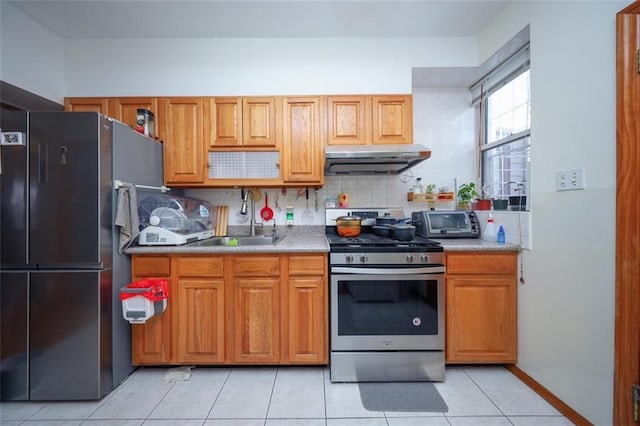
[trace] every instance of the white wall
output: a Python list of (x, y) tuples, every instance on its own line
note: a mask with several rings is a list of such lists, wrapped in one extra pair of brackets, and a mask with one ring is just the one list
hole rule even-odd
[(114, 39), (84, 40), (67, 40), (65, 52), (67, 96), (176, 95), (231, 95), (365, 93), (411, 93), (411, 68), (415, 66), (475, 66), (477, 62), (477, 38), (379, 38), (371, 39), (349, 38), (312, 38), (286, 39), (270, 38), (266, 39), (170, 39), (148, 40)]
[(65, 95), (64, 78), (64, 45), (63, 40), (3, 0), (0, 4), (0, 79), (15, 86), (19, 87), (61, 104)]
[[(615, 258), (615, 14), (629, 2), (515, 2), (480, 35), (481, 60), (487, 57), (527, 24), (531, 22), (531, 93), (532, 97), (531, 206), (533, 251), (523, 253), (526, 284), (519, 286), (519, 367), (596, 425), (612, 424)], [(584, 191), (555, 192), (555, 171), (578, 167), (586, 169), (586, 187)]]

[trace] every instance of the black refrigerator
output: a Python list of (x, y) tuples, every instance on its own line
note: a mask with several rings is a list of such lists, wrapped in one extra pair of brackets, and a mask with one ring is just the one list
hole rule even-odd
[(117, 192), (114, 180), (153, 187), (162, 185), (162, 144), (136, 132), (122, 123), (97, 113), (87, 112), (3, 112), (0, 121), (2, 134), (0, 153), (0, 394), (1, 400), (98, 400), (117, 386), (132, 370), (130, 324), (123, 319), (119, 289), (129, 283), (131, 274), (129, 256), (119, 253), (119, 228), (114, 225)]

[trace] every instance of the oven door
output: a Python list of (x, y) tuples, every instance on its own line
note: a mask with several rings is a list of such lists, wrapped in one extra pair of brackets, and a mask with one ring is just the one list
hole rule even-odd
[(444, 267), (414, 268), (365, 268), (331, 267), (331, 351), (364, 351), (444, 350)]

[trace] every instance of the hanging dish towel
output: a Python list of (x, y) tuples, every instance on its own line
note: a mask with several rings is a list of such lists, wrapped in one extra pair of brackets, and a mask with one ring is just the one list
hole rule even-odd
[(139, 235), (139, 221), (137, 199), (137, 194), (135, 185), (123, 182), (118, 189), (117, 206), (116, 210), (115, 225), (120, 227), (119, 253), (123, 253), (124, 249)]

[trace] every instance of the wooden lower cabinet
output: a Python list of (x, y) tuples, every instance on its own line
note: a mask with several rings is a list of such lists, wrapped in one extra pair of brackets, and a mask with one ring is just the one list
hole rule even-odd
[(234, 309), (231, 314), (231, 337), (233, 344), (231, 359), (232, 363), (276, 363), (280, 361), (280, 322), (278, 318), (280, 309), (279, 299), (279, 277), (239, 277), (233, 279), (233, 303)]
[[(165, 312), (151, 318), (144, 324), (132, 324), (132, 364), (139, 365), (168, 364), (171, 360), (171, 317), (173, 308), (171, 303), (168, 303)], [(171, 279), (171, 256), (134, 256), (132, 264), (132, 281), (148, 278), (169, 278), (169, 296), (173, 293), (173, 287)]]
[(446, 362), (451, 363), (515, 363), (517, 359), (517, 252), (493, 252), (489, 253), (469, 252), (450, 252), (445, 255), (447, 259), (446, 298)]
[(177, 323), (175, 327), (176, 346), (174, 351), (176, 363), (202, 364), (219, 363), (224, 361), (224, 346), (225, 290), (223, 272), (223, 257), (201, 256), (203, 257), (180, 257), (176, 259), (178, 277), (176, 281), (177, 293), (174, 297), (177, 312), (176, 316)]
[(327, 259), (325, 254), (308, 254), (298, 255), (277, 254), (273, 255), (173, 255), (167, 256), (133, 255), (133, 279), (154, 276), (165, 276), (170, 279), (171, 285), (167, 310), (143, 324), (134, 326), (133, 341), (133, 365), (228, 364), (326, 364), (328, 359), (328, 308)]

